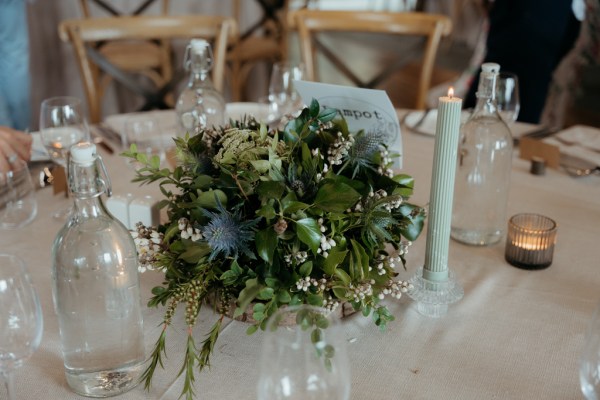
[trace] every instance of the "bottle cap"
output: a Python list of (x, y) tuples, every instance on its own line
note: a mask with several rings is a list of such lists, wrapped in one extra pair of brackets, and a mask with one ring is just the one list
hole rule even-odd
[(204, 39), (192, 39), (190, 42), (190, 46), (192, 50), (196, 53), (202, 53), (209, 45), (208, 41)]
[(499, 73), (500, 69), (500, 65), (496, 63), (493, 63), (489, 62), (491, 63), (486, 63), (482, 64), (482, 71), (486, 73), (495, 73), (495, 74)]
[(95, 162), (97, 155), (96, 145), (92, 143), (86, 142), (82, 142), (84, 143), (79, 143), (70, 148), (70, 152), (71, 160), (76, 163), (81, 164), (91, 164)]

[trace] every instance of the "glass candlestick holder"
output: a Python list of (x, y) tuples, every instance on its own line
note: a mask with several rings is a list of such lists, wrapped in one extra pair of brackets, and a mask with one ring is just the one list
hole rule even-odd
[(519, 268), (531, 270), (543, 269), (549, 267), (552, 263), (557, 231), (557, 225), (555, 221), (543, 215), (525, 213), (512, 216), (509, 221), (505, 254), (505, 260), (512, 265)]

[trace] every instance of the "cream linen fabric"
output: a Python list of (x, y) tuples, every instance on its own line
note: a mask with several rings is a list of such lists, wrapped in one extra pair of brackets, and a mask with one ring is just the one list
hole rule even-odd
[[(600, 176), (575, 179), (560, 171), (548, 170), (545, 176), (530, 176), (528, 163), (515, 157), (509, 203), (509, 214), (532, 212), (544, 214), (558, 221), (558, 239), (552, 267), (541, 271), (523, 271), (504, 262), (504, 243), (482, 248), (470, 247), (451, 242), (450, 251), (451, 266), (465, 290), (464, 299), (450, 307), (447, 317), (432, 319), (419, 315), (408, 296), (389, 306), (396, 318), (386, 333), (380, 333), (370, 320), (355, 315), (344, 322), (352, 371), (352, 400), (439, 399), (479, 400), (484, 399), (580, 399), (577, 360), (583, 344), (583, 336), (600, 296), (600, 245)], [(49, 188), (38, 192), (39, 215), (33, 223), (17, 231), (0, 231), (1, 250), (18, 255), (25, 260), (41, 297), (44, 316), (44, 334), (40, 349), (15, 375), (17, 397), (27, 399), (81, 399), (70, 391), (64, 378), (57, 323), (52, 304), (50, 270), (50, 247), (61, 223), (51, 218), (51, 211), (68, 203), (67, 199), (53, 196)], [(256, 399), (255, 385), (259, 372), (258, 363), (262, 339), (260, 332), (250, 337), (245, 335), (246, 324), (231, 321), (222, 332), (212, 360), (212, 368), (198, 376), (196, 388), (199, 399)], [(140, 386), (118, 398), (125, 400), (150, 399), (178, 399), (183, 379), (176, 379), (184, 346), (184, 324), (178, 318), (174, 328), (169, 330), (166, 370), (158, 370), (149, 393)], [(428, 200), (434, 138), (404, 131), (405, 172), (416, 177), (416, 192), (412, 202), (424, 205)], [(130, 183), (133, 173), (120, 157), (112, 156), (107, 163), (116, 193), (159, 194), (155, 187), (138, 187)], [(145, 309), (146, 342), (150, 348), (158, 336), (163, 309)], [(400, 274), (408, 279), (424, 260), (425, 237), (424, 233), (410, 249), (408, 268)], [(205, 335), (215, 315), (209, 310), (204, 310), (196, 329), (198, 341)], [(158, 274), (142, 274), (144, 301), (148, 298), (151, 287), (162, 280)]]

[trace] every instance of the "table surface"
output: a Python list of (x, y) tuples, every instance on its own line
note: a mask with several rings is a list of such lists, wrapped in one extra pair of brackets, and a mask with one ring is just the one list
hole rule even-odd
[[(581, 399), (578, 375), (578, 357), (582, 349), (585, 331), (600, 297), (600, 273), (598, 239), (600, 235), (600, 177), (571, 178), (562, 171), (548, 170), (544, 177), (529, 174), (529, 163), (514, 156), (508, 211), (510, 215), (523, 212), (539, 213), (555, 219), (559, 225), (553, 265), (546, 270), (526, 271), (511, 266), (504, 261), (504, 243), (486, 247), (470, 247), (451, 241), (449, 258), (451, 267), (465, 291), (464, 299), (450, 307), (448, 315), (436, 320), (417, 313), (415, 304), (407, 296), (388, 306), (396, 318), (383, 334), (367, 319), (357, 315), (347, 318), (344, 325), (352, 371), (352, 399), (518, 399)], [(74, 399), (83, 398), (70, 391), (64, 377), (57, 319), (53, 310), (51, 292), (51, 243), (63, 223), (52, 218), (52, 211), (68, 204), (69, 200), (52, 194), (51, 188), (38, 191), (39, 214), (32, 224), (15, 231), (0, 231), (1, 251), (16, 254), (25, 260), (41, 298), (44, 317), (44, 334), (40, 350), (14, 375), (18, 398), (39, 399)], [(212, 359), (212, 368), (199, 375), (195, 385), (199, 399), (254, 399), (262, 337), (259, 332), (251, 336), (245, 334), (247, 324), (229, 320), (222, 331)], [(183, 379), (176, 377), (185, 343), (185, 326), (180, 318), (167, 335), (167, 358), (165, 370), (157, 370), (152, 387), (148, 393), (140, 386), (120, 397), (124, 399), (178, 399)], [(434, 139), (403, 129), (404, 171), (417, 179), (413, 203), (424, 205), (428, 202)], [(138, 187), (130, 182), (133, 174), (120, 156), (105, 156), (115, 193), (159, 194), (156, 187)], [(410, 249), (407, 268), (401, 275), (407, 279), (423, 264), (426, 234), (422, 234)], [(164, 309), (144, 309), (147, 347), (157, 340)], [(207, 332), (216, 316), (209, 310), (202, 310), (195, 332), (198, 342)], [(150, 294), (150, 289), (162, 281), (159, 273), (143, 273), (141, 277), (144, 304)]]

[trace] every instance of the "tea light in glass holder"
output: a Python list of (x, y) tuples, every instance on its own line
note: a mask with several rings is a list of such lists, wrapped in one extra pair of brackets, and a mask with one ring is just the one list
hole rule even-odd
[(505, 254), (505, 260), (512, 265), (521, 268), (531, 270), (546, 268), (552, 264), (554, 247), (556, 241), (557, 225), (555, 221), (545, 216), (525, 213), (512, 216), (509, 221)]

